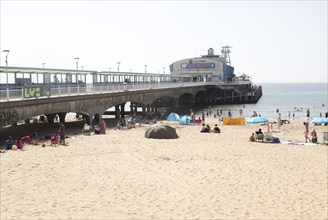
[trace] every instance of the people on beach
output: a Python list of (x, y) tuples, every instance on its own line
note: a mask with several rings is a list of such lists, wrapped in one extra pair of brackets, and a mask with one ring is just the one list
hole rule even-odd
[(100, 134), (105, 134), (106, 132), (106, 123), (104, 119), (102, 119), (100, 123)]
[(255, 131), (256, 135), (256, 139), (261, 140), (262, 140), (263, 143), (264, 139), (264, 136), (262, 131), (261, 128), (257, 131)]
[(14, 141), (12, 137), (13, 136), (9, 136), (7, 140), (5, 142), (6, 145), (5, 150), (11, 150), (13, 145), (14, 145)]
[(59, 131), (58, 132), (60, 139), (59, 144), (65, 145), (65, 136), (66, 132), (65, 131), (65, 127), (63, 123), (60, 123)]
[(22, 142), (20, 137), (17, 137), (15, 143), (15, 144), (17, 147), (17, 149), (22, 150), (23, 148), (23, 142)]
[(86, 123), (85, 123), (82, 130), (83, 133), (89, 134), (91, 130), (90, 131), (90, 126)]
[(60, 136), (59, 138), (59, 135), (56, 133), (54, 133), (54, 134), (51, 138), (50, 140), (51, 144), (50, 146), (56, 146), (58, 144)]
[(261, 127), (259, 130), (254, 133), (259, 134), (263, 134), (262, 129), (261, 131)]
[(277, 118), (278, 124), (278, 130), (280, 130), (282, 124), (281, 113), (278, 113), (278, 120)]
[(94, 130), (94, 134), (101, 134), (100, 129), (101, 128), (97, 125), (95, 125)]
[(27, 135), (24, 136), (20, 138), (20, 139), (22, 143), (23, 144), (27, 143), (31, 143), (31, 137)]
[(221, 129), (216, 125), (218, 124), (215, 124), (213, 130), (214, 133), (221, 133)]
[(205, 122), (205, 116), (204, 112), (201, 113), (202, 117), (202, 122)]
[(251, 142), (255, 142), (256, 141), (255, 136), (255, 135), (256, 134), (252, 133), (249, 139)]
[(308, 137), (309, 133), (309, 123), (307, 122), (303, 122), (303, 123), (305, 127), (304, 134), (306, 144), (308, 140), (310, 141), (312, 140)]
[(37, 145), (38, 145), (38, 137), (37, 132), (34, 132), (32, 135), (32, 144)]
[(307, 111), (307, 115), (306, 115), (308, 119), (310, 116), (310, 111), (308, 107)]
[(256, 111), (255, 110), (251, 116), (252, 117), (257, 117), (258, 115)]
[(204, 133), (209, 133), (211, 130), (209, 124), (204, 125), (206, 124), (204, 122), (202, 125), (201, 131), (199, 132)]
[(311, 139), (312, 144), (313, 143), (317, 143), (317, 134), (314, 128), (313, 130), (310, 134), (312, 138)]
[(268, 122), (266, 123), (267, 127), (267, 132), (272, 132), (273, 128), (273, 126), (271, 122)]

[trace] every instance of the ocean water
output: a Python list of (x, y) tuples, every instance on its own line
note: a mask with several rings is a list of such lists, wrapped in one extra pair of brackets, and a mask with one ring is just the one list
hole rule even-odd
[[(227, 116), (229, 109), (232, 113), (232, 117), (238, 117), (240, 108), (243, 110), (243, 116), (248, 117), (252, 115), (253, 111), (255, 111), (262, 116), (270, 118), (277, 118), (277, 114), (276, 110), (278, 109), (283, 119), (288, 119), (289, 113), (292, 120), (293, 116), (293, 113), (295, 118), (306, 118), (307, 109), (310, 109), (310, 118), (320, 117), (320, 112), (323, 118), (328, 110), (328, 83), (259, 83), (256, 85), (262, 85), (262, 90), (263, 94), (257, 104), (233, 105), (215, 105), (211, 106), (212, 114), (221, 109), (223, 110), (223, 116)], [(205, 108), (195, 110), (197, 116), (201, 111), (208, 112), (209, 106)]]

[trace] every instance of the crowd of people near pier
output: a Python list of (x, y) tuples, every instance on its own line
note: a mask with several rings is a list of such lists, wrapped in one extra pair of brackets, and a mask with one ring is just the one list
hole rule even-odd
[[(37, 132), (34, 132), (30, 135), (25, 135), (16, 137), (12, 136), (8, 136), (7, 140), (4, 143), (3, 150), (23, 150), (23, 146), (27, 144), (32, 145), (40, 145), (44, 147), (48, 145), (46, 143), (50, 142), (49, 146), (68, 145), (65, 140), (67, 137), (65, 125), (56, 118), (54, 119), (57, 120), (58, 128), (52, 135), (38, 136)], [(210, 105), (207, 111), (199, 112), (198, 118), (192, 110), (190, 110), (191, 124), (201, 126), (200, 131), (202, 133), (222, 133), (222, 129), (217, 125), (222, 123), (224, 117), (232, 118), (232, 111), (229, 109), (224, 112), (222, 108), (214, 110), (212, 110)], [(261, 142), (265, 142), (280, 143), (281, 141), (279, 137), (278, 137), (283, 125), (290, 124), (292, 122), (288, 119), (282, 119), (280, 110), (277, 107), (276, 112), (277, 116), (276, 120), (272, 120), (261, 124), (267, 128), (267, 132), (264, 132), (260, 129), (251, 133), (251, 135), (248, 139), (252, 142), (260, 141)], [(118, 130), (132, 129), (144, 125), (156, 125), (158, 121), (165, 120), (166, 112), (160, 112), (151, 116), (153, 117), (150, 120), (148, 114), (147, 117), (139, 118), (134, 115), (126, 118), (119, 116), (117, 120), (117, 125), (112, 128)], [(98, 124), (94, 122), (92, 126), (86, 123), (83, 126), (81, 130), (83, 134), (87, 134), (89, 135), (93, 134), (97, 135), (106, 134), (106, 130), (110, 128), (103, 117)], [(307, 120), (303, 121), (304, 129), (304, 143), (318, 143), (318, 136), (315, 129), (310, 129), (310, 110), (307, 108), (306, 113)], [(209, 117), (218, 121), (212, 126), (206, 122)], [(257, 117), (261, 117), (261, 115), (255, 111), (248, 118)], [(241, 117), (243, 114), (243, 109), (246, 106), (242, 106), (238, 112)], [(328, 112), (326, 112), (324, 117), (328, 118)], [(287, 118), (291, 117), (290, 111)], [(80, 116), (75, 119), (79, 120)]]

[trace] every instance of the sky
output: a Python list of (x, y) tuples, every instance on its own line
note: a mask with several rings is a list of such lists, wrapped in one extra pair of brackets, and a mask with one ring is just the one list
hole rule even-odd
[(18, 1), (0, 0), (0, 32), (1, 66), (5, 66), (5, 50), (10, 50), (8, 57), (8, 66), (42, 68), (45, 62), (45, 68), (76, 69), (76, 57), (79, 58), (79, 69), (100, 71), (117, 70), (117, 62), (120, 62), (120, 71), (144, 72), (147, 64), (147, 72), (158, 73), (169, 72), (169, 64), (182, 59), (191, 58), (206, 54), (209, 48), (213, 48), (216, 55), (220, 53), (221, 47), (227, 45), (231, 46), (231, 63), (237, 75), (244, 73), (250, 76), (254, 82), (328, 82), (327, 74), (327, 1), (164, 1), (61, 1)]

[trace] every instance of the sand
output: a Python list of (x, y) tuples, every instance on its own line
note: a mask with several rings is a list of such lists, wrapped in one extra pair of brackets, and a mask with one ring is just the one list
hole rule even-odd
[[(10, 151), (0, 154), (1, 164), (1, 219), (327, 219), (328, 205), (327, 177), (328, 173), (327, 166), (328, 146), (320, 144), (316, 146), (275, 144), (248, 141), (250, 134), (259, 128), (265, 131), (266, 127), (258, 125), (231, 126), (219, 124), (222, 134), (200, 133), (200, 125), (184, 126), (174, 122), (161, 122), (175, 127), (180, 138), (170, 140), (146, 139), (144, 134), (148, 126), (127, 130), (108, 129), (106, 135), (77, 135), (67, 139), (68, 146), (46, 147), (26, 145), (24, 151)], [(283, 141), (304, 141), (302, 120), (293, 120), (290, 124), (282, 126), (282, 131), (272, 133)], [(328, 131), (327, 126), (310, 126), (310, 130), (316, 128), (320, 143), (323, 138), (323, 131)], [(217, 119), (210, 119), (209, 123), (213, 127)]]

